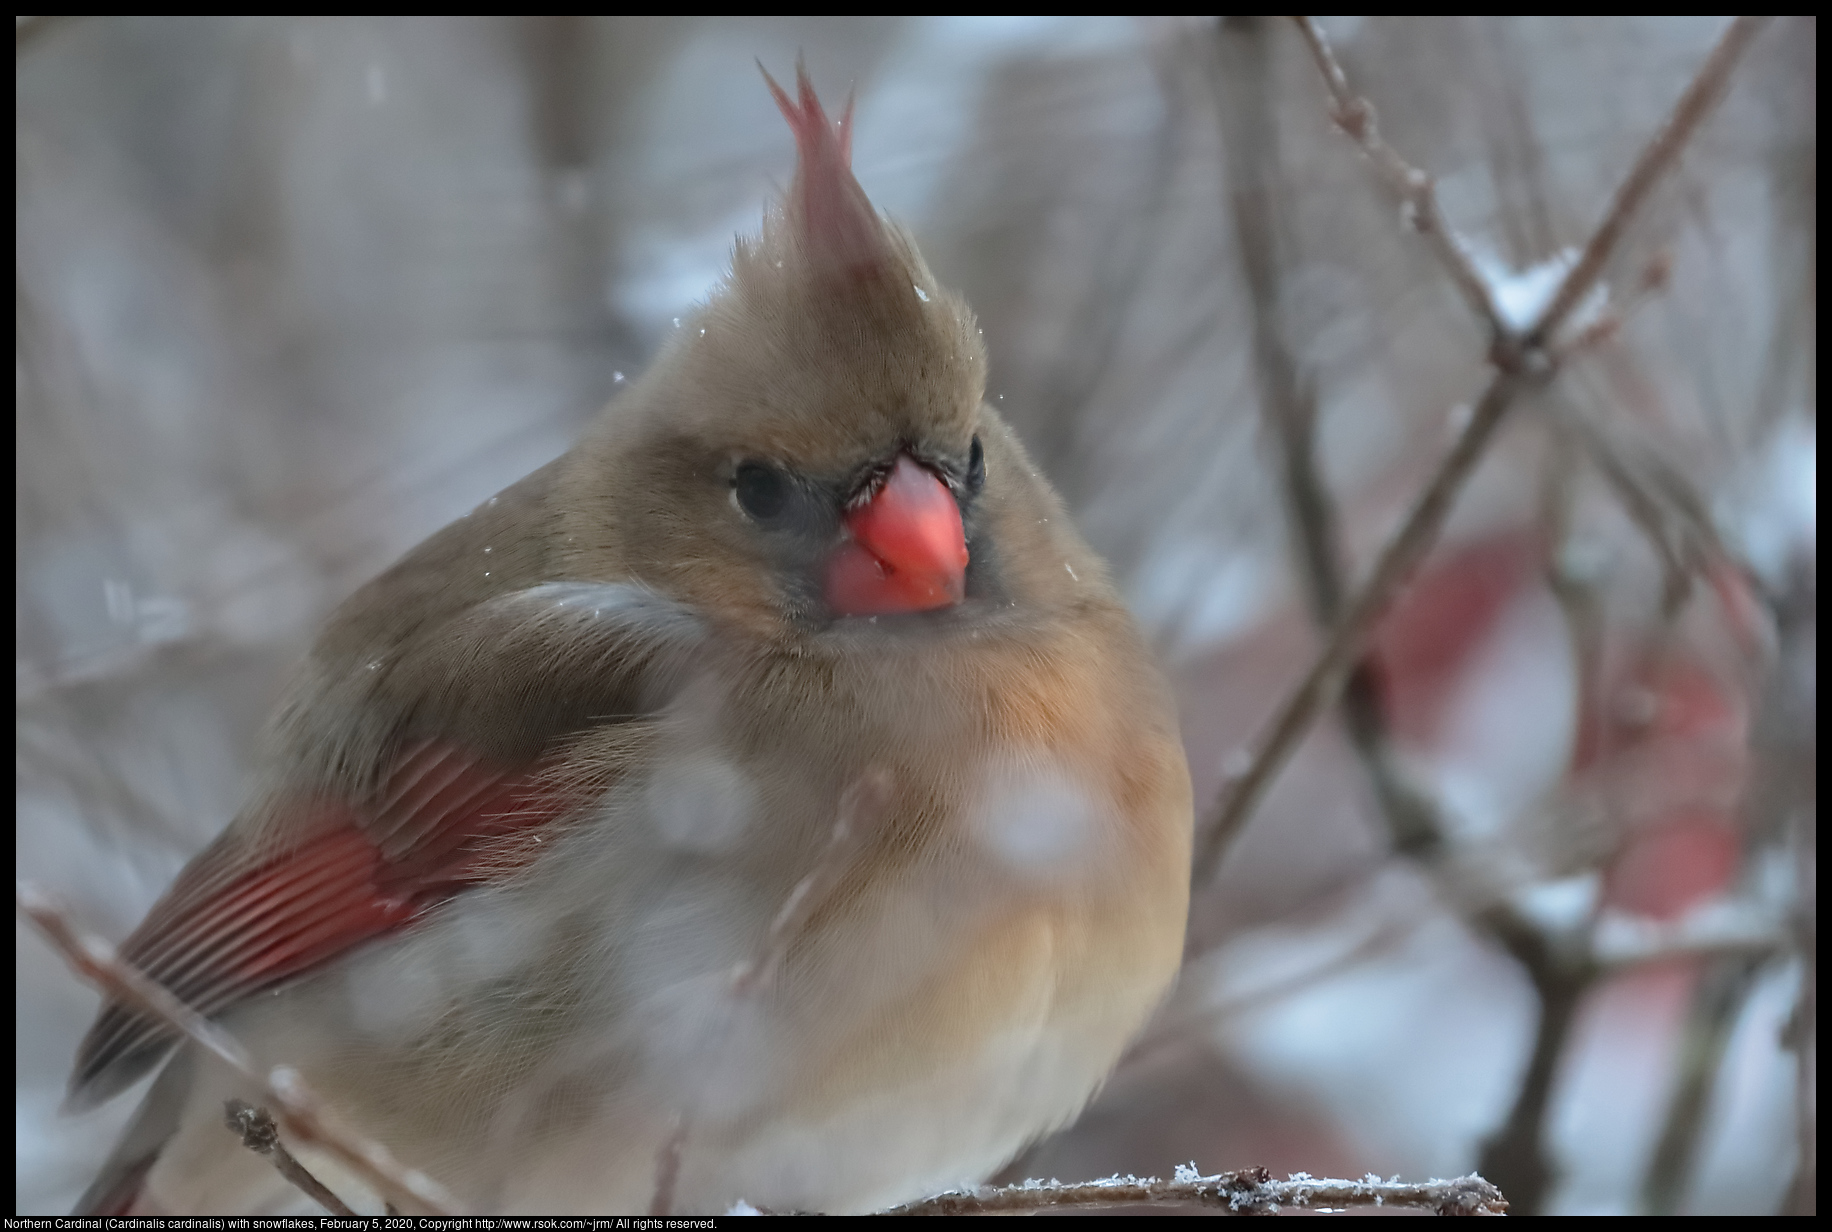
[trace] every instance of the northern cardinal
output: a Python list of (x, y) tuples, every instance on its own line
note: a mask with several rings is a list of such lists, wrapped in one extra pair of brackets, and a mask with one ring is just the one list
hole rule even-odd
[[(1030, 1141), (1075, 1117), (1174, 978), (1184, 931), (1192, 818), (1189, 780), (1171, 703), (1128, 614), (1042, 476), (984, 398), (983, 344), (968, 307), (938, 286), (908, 235), (876, 212), (850, 171), (848, 116), (829, 120), (803, 73), (796, 100), (769, 84), (799, 146), (795, 180), (756, 241), (739, 240), (730, 277), (573, 449), (429, 538), (335, 611), (271, 722), (253, 800), (190, 865), (125, 944), (122, 955), (243, 1040), (262, 1065), (293, 1065), (341, 1117), (481, 1210), (718, 1213), (743, 1200), (764, 1209), (861, 1212), (983, 1179)], [(81, 1210), (229, 1213), (311, 1208), (223, 1127), (225, 1099), (260, 1094), (132, 1009), (111, 1004), (81, 1043), (70, 1091), (75, 1107), (102, 1101), (166, 1063)], [(362, 1202), (374, 1197), (319, 1158), (326, 1180)]]

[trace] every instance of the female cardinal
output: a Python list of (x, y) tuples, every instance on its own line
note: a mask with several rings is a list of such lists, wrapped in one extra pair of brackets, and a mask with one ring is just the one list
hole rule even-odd
[[(983, 397), (985, 359), (971, 312), (936, 283), (908, 235), (877, 214), (850, 171), (848, 117), (829, 121), (803, 74), (796, 101), (769, 84), (798, 141), (796, 178), (758, 240), (738, 242), (730, 277), (575, 448), (431, 537), (336, 610), (270, 725), (254, 799), (188, 867), (124, 945), (122, 956), (240, 1038), (262, 1065), (293, 1065), (344, 1119), (481, 1210), (718, 1213), (741, 1201), (775, 1210), (867, 1211), (978, 1180), (1080, 1110), (1174, 977), (1186, 915), (1192, 802), (1173, 710), (1128, 615), (1046, 482)], [(304, 1202), (223, 1127), (224, 1100), (260, 1093), (132, 1008), (108, 1004), (81, 1045), (70, 1092), (77, 1107), (111, 1097), (171, 1054), (82, 1211), (279, 1211)], [(363, 1201), (355, 1181), (316, 1159), (332, 1188)]]

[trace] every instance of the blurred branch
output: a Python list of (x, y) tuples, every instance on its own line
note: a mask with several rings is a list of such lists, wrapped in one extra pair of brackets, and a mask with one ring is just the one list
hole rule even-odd
[[(1276, 220), (1286, 215), (1279, 196), (1283, 181), (1266, 65), (1270, 56), (1270, 22), (1259, 17), (1228, 17), (1220, 22), (1220, 49), (1226, 61), (1222, 76), (1222, 121), (1228, 140), (1231, 201), (1237, 243), (1251, 298), (1255, 361), (1263, 416), (1281, 448), (1286, 504), (1300, 573), (1305, 576), (1317, 621), (1326, 632), (1342, 617), (1343, 593), (1335, 510), (1316, 459), (1316, 396), (1313, 382), (1300, 371), (1279, 310), (1281, 276), (1287, 244)], [(1350, 672), (1341, 701), (1344, 722), (1402, 854), (1415, 854), (1436, 847), (1438, 826), (1428, 804), (1406, 781), (1384, 740), (1378, 684), (1371, 666), (1363, 661)]]
[(1465, 427), (1411, 507), (1400, 528), (1384, 548), (1364, 584), (1345, 607), (1322, 652), (1276, 712), (1244, 773), (1228, 784), (1200, 822), (1193, 883), (1201, 887), (1211, 879), (1229, 847), (1319, 715), (1337, 699), (1352, 663), (1359, 658), (1372, 628), (1435, 543), (1453, 501), (1500, 426), (1515, 397), (1530, 378), (1505, 368), (1497, 370)]
[(1694, 991), (1692, 1004), (1682, 1035), (1677, 1079), (1664, 1123), (1644, 1181), (1642, 1195), (1643, 1214), (1678, 1215), (1696, 1164), (1709, 1099), (1736, 1021), (1763, 965), (1762, 959), (1743, 956), (1720, 960), (1707, 972)]
[(1802, 988), (1784, 1034), (1784, 1044), (1794, 1051), (1796, 1058), (1795, 1095), (1795, 1129), (1798, 1156), (1795, 1173), (1779, 1213), (1786, 1215), (1811, 1215), (1816, 1213), (1816, 1091), (1817, 1040), (1816, 1035), (1817, 984), (1816, 938), (1809, 934), (1800, 941), (1800, 952), (1803, 963)]
[(16, 886), (17, 910), (34, 924), (77, 974), (99, 988), (107, 998), (127, 1003), (152, 1016), (262, 1090), (276, 1108), (286, 1129), (301, 1141), (324, 1147), (383, 1195), (434, 1215), (452, 1213), (458, 1205), (448, 1191), (420, 1173), (403, 1167), (384, 1146), (326, 1122), (324, 1104), (297, 1073), (286, 1067), (276, 1067), (263, 1077), (240, 1042), (132, 966), (119, 960), (111, 947), (99, 939), (81, 934), (46, 894), (28, 883)]
[[(1578, 503), (1581, 445), (1570, 432), (1548, 433), (1546, 451), (1540, 462), (1540, 522), (1544, 532), (1543, 576), (1560, 609), (1572, 656), (1575, 693), (1573, 714), (1580, 716), (1599, 713), (1605, 694), (1604, 673), (1605, 606), (1601, 588), (1601, 563), (1574, 533)], [(1568, 823), (1558, 826), (1561, 837), (1571, 836)]]
[(1645, 146), (1580, 255), (1525, 338), (1530, 346), (1545, 346), (1592, 287), (1652, 189), (1676, 159), (1693, 133), (1718, 101), (1741, 54), (1768, 19), (1764, 16), (1742, 16), (1733, 20), (1674, 107), (1664, 125)]
[(1540, 1213), (1557, 1174), (1545, 1148), (1544, 1123), (1559, 1065), (1581, 1001), (1598, 974), (1594, 962), (1538, 930), (1518, 913), (1500, 906), (1478, 916), (1479, 925), (1500, 943), (1531, 979), (1541, 1005), (1528, 1062), (1509, 1112), (1499, 1129), (1483, 1139), (1477, 1165), (1505, 1171), (1523, 1213)]
[[(1682, 1035), (1677, 1074), (1661, 1131), (1642, 1184), (1641, 1201), (1646, 1214), (1678, 1214), (1693, 1178), (1716, 1080), (1739, 1018), (1763, 970), (1778, 956), (1797, 954), (1802, 961), (1801, 991), (1780, 1043), (1796, 1052), (1797, 1076), (1811, 1083), (1813, 1035), (1810, 1025), (1816, 973), (1810, 870), (1780, 919), (1775, 906), (1747, 900), (1667, 930), (1671, 942), (1686, 942), (1714, 959), (1698, 983)], [(1765, 692), (1752, 744), (1767, 769), (1767, 787), (1746, 800), (1751, 832), (1777, 842), (1770, 855), (1785, 853), (1806, 830), (1794, 824), (1801, 818), (1812, 824), (1816, 717), (1794, 676), (1813, 670), (1800, 642), (1816, 622), (1816, 610), (1798, 592), (1775, 601), (1774, 614), (1780, 646)], [(1810, 1089), (1802, 1086), (1796, 1099), (1799, 1168), (1779, 1213), (1812, 1213), (1815, 1169), (1813, 1104)], [(1795, 867), (1809, 871), (1812, 863), (1795, 851)], [(1657, 953), (1662, 938), (1645, 938)]]
[(334, 1216), (353, 1216), (357, 1213), (302, 1165), (280, 1141), (278, 1130), (268, 1109), (255, 1107), (239, 1099), (232, 1099), (225, 1102), (225, 1121), (228, 1128), (238, 1135), (246, 1148), (269, 1159), (282, 1177)]
[(1796, 1171), (1779, 1213), (1786, 1215), (1811, 1215), (1816, 1213), (1817, 1150), (1816, 1102), (1817, 1036), (1816, 838), (1816, 812), (1795, 818), (1793, 842), (1797, 857), (1797, 876), (1804, 885), (1793, 919), (1795, 947), (1802, 964), (1801, 988), (1783, 1035), (1783, 1044), (1795, 1053), (1795, 1128), (1798, 1157)]
[(1756, 725), (1755, 743), (1767, 772), (1754, 809), (1757, 832), (1770, 836), (1777, 854), (1786, 859), (1794, 882), (1787, 922), (1791, 950), (1801, 964), (1800, 985), (1780, 1041), (1795, 1057), (1794, 1111), (1797, 1157), (1795, 1171), (1778, 1213), (1789, 1215), (1816, 1214), (1817, 1180), (1817, 817), (1816, 562), (1804, 555), (1795, 560), (1783, 585), (1767, 597), (1779, 644)]
[(1549, 398), (1554, 418), (1591, 460), (1628, 517), (1639, 530), (1660, 562), (1663, 580), (1662, 609), (1670, 617), (1678, 613), (1690, 593), (1695, 573), (1702, 563), (1704, 551), (1683, 522), (1675, 533), (1664, 505), (1643, 482), (1615, 444), (1606, 437), (1591, 418), (1560, 396)]
[(1600, 975), (1609, 975), (1647, 965), (1689, 959), (1767, 958), (1783, 951), (1789, 939), (1778, 929), (1764, 925), (1753, 928), (1706, 924), (1659, 931), (1650, 937), (1623, 939), (1593, 935), (1589, 945)]
[[(1410, 207), (1412, 221), (1432, 243), (1451, 279), (1491, 327), (1493, 376), (1471, 416), (1353, 598), (1340, 602), (1332, 507), (1314, 461), (1314, 403), (1300, 378), (1276, 316), (1277, 237), (1268, 194), (1276, 179), (1273, 134), (1263, 86), (1263, 45), (1242, 56), (1236, 99), (1234, 220), (1255, 312), (1255, 349), (1266, 416), (1279, 431), (1295, 542), (1318, 616), (1330, 633), (1324, 649), (1273, 719), (1246, 772), (1221, 794), (1199, 832), (1194, 884), (1204, 885), (1316, 718), (1343, 693), (1345, 722), (1400, 850), (1430, 858), (1443, 847), (1438, 809), (1400, 777), (1388, 750), (1374, 683), (1360, 660), (1365, 643), (1394, 596), (1434, 546), (1449, 509), (1520, 393), (1551, 381), (1561, 356), (1546, 345), (1595, 284), (1639, 208), (1723, 91), (1732, 66), (1761, 23), (1746, 17), (1732, 23), (1625, 178), (1582, 252), (1531, 325), (1516, 332), (1499, 313), (1491, 290), (1443, 221), (1430, 178), (1406, 162), (1379, 135), (1370, 103), (1354, 94), (1321, 29), (1311, 18), (1297, 20), (1331, 96), (1332, 116)], [(1553, 1085), (1579, 1003), (1603, 969), (1580, 938), (1550, 935), (1506, 901), (1496, 901), (1472, 913), (1471, 923), (1499, 943), (1521, 966), (1539, 994), (1540, 1014), (1528, 1065), (1508, 1118), (1482, 1148), (1480, 1167), (1503, 1179), (1522, 1213), (1537, 1213), (1554, 1177), (1542, 1140)], [(1676, 608), (1688, 587), (1690, 562), (1668, 540), (1661, 508), (1595, 432), (1583, 440), (1668, 569), (1668, 608)], [(1222, 44), (1255, 38), (1258, 29), (1247, 22), (1223, 22)]]
[(1120, 1177), (1079, 1185), (1031, 1181), (1018, 1185), (948, 1193), (882, 1212), (886, 1215), (921, 1216), (987, 1214), (1144, 1205), (1201, 1208), (1232, 1215), (1269, 1215), (1287, 1206), (1329, 1211), (1355, 1206), (1428, 1209), (1439, 1215), (1498, 1215), (1507, 1213), (1508, 1203), (1500, 1190), (1474, 1174), (1454, 1180), (1409, 1185), (1370, 1176), (1360, 1181), (1319, 1179), (1300, 1173), (1284, 1181), (1273, 1181), (1264, 1167), (1200, 1177), (1193, 1168), (1180, 1168), (1174, 1180)]
[(1461, 294), (1498, 340), (1511, 332), (1496, 305), (1489, 286), (1445, 220), (1437, 200), (1433, 178), (1404, 159), (1380, 136), (1374, 106), (1364, 97), (1355, 93), (1317, 20), (1306, 15), (1294, 18), (1329, 92), (1331, 118), (1342, 131), (1355, 141), (1383, 182), (1400, 198), (1409, 224), (1425, 237)]
[(1348, 671), (1380, 616), (1435, 543), (1452, 502), (1484, 453), (1519, 392), (1548, 380), (1556, 370), (1556, 358), (1542, 344), (1592, 287), (1635, 213), (1719, 96), (1733, 65), (1761, 22), (1758, 18), (1737, 18), (1720, 40), (1665, 122), (1641, 154), (1576, 264), (1567, 272), (1542, 313), (1525, 332), (1500, 336), (1490, 354), (1496, 371), (1459, 436), (1437, 466), (1399, 528), (1382, 551), (1361, 588), (1346, 605), (1323, 650), (1272, 719), (1245, 772), (1223, 791), (1202, 821), (1193, 871), (1194, 884), (1203, 885), (1212, 877), (1228, 847), (1320, 713), (1338, 697)]

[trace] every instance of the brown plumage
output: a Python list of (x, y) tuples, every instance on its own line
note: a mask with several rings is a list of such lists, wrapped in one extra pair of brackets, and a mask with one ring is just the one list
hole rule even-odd
[[(1170, 704), (1123, 605), (1012, 433), (983, 401), (985, 358), (970, 310), (937, 285), (909, 237), (875, 213), (849, 170), (847, 125), (829, 123), (804, 76), (795, 101), (770, 84), (798, 139), (798, 175), (758, 242), (739, 242), (730, 278), (574, 449), (435, 535), (337, 609), (273, 721), (255, 799), (158, 904), (123, 952), (244, 1038), (263, 1061), (295, 1065), (353, 1121), (480, 1209), (636, 1211), (650, 1207), (665, 1146), (682, 1147), (672, 1209), (715, 1213), (740, 1200), (775, 1209), (864, 1210), (979, 1179), (1081, 1108), (1174, 976), (1184, 924), (1191, 816), (1188, 778)], [(279, 1209), (295, 1198), (219, 1128), (233, 1079), (181, 1049), (89, 1196), (88, 1209)], [(166, 1056), (171, 1040), (114, 1006), (83, 1042), (71, 1096), (104, 1099)]]

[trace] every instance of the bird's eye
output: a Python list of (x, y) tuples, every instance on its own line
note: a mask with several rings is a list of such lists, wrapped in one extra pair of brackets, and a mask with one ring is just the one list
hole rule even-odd
[(781, 471), (762, 463), (748, 462), (739, 466), (734, 476), (733, 487), (740, 507), (752, 518), (765, 523), (781, 516), (788, 504), (790, 494), (789, 481)]
[(972, 440), (966, 477), (966, 485), (969, 492), (977, 494), (983, 486), (985, 479), (985, 466), (983, 449), (979, 438), (975, 436)]

